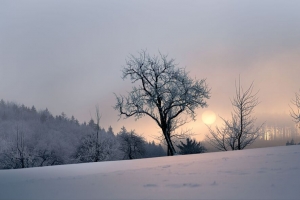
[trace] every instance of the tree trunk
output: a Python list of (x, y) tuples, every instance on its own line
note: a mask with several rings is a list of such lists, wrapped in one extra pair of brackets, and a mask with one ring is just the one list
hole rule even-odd
[(243, 122), (244, 124), (243, 119), (243, 108), (241, 105), (240, 110), (240, 132), (238, 136), (238, 150), (241, 150), (241, 137), (243, 133), (244, 135), (243, 130)]
[(167, 155), (169, 156), (173, 156), (176, 152), (171, 140), (170, 135), (171, 134), (167, 134), (165, 130), (163, 133), (164, 133), (165, 139), (167, 143)]
[(99, 160), (99, 139), (97, 138), (99, 138), (98, 134), (99, 136), (98, 125), (97, 123), (97, 133), (95, 134), (97, 134), (96, 149), (96, 154), (94, 162), (98, 162)]

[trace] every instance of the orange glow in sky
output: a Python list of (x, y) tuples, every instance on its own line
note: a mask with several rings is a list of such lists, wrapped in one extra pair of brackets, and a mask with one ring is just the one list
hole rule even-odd
[(214, 112), (209, 110), (205, 111), (202, 115), (202, 120), (205, 124), (209, 125), (213, 124), (216, 120), (216, 116)]

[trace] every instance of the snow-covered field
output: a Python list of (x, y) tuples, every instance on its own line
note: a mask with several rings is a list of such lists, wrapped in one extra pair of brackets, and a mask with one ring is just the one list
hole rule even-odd
[(0, 171), (0, 199), (6, 200), (13, 199), (286, 199), (300, 199), (300, 145), (254, 149), (230, 152), (222, 152), (193, 155), (155, 158), (127, 161), (118, 161), (58, 166)]

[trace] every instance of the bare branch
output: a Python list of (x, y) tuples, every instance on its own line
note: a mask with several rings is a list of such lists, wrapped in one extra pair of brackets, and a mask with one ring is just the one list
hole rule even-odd
[(293, 109), (291, 106), (291, 105), (289, 105), (290, 109), (290, 114), (293, 119), (294, 122), (296, 123), (300, 123), (300, 91), (299, 93), (295, 93), (295, 99), (292, 99), (291, 101), (292, 105), (293, 105), (297, 108)]
[(172, 154), (174, 154), (175, 150), (172, 144), (171, 137), (177, 127), (181, 124), (188, 122), (181, 118), (183, 114), (195, 120), (195, 109), (207, 106), (206, 99), (209, 99), (210, 90), (209, 90), (205, 79), (199, 80), (195, 80), (190, 78), (185, 70), (181, 68), (176, 68), (176, 64), (174, 63), (174, 59), (167, 59), (167, 56), (160, 53), (159, 57), (155, 56), (151, 57), (145, 51), (141, 51), (138, 55), (138, 57), (131, 55), (126, 62), (126, 66), (123, 70), (123, 79), (129, 77), (132, 83), (140, 83), (140, 85), (133, 87), (131, 92), (129, 92), (127, 97), (119, 96), (116, 95), (117, 104), (113, 107), (119, 111), (119, 116), (125, 116), (125, 118), (134, 117), (136, 120), (144, 116), (148, 116), (156, 122), (161, 129), (163, 136), (167, 142)]
[(254, 109), (259, 103), (257, 96), (258, 92), (253, 94), (253, 81), (248, 89), (244, 91), (241, 85), (239, 79), (238, 86), (235, 82), (235, 95), (231, 102), (233, 107), (233, 111), (231, 115), (231, 120), (226, 120), (221, 117), (224, 123), (222, 129), (216, 127), (216, 131), (212, 130), (210, 126), (209, 129), (210, 135), (206, 135), (208, 140), (216, 149), (224, 151), (230, 150), (239, 150), (243, 149), (247, 146), (252, 144), (259, 136), (259, 131), (264, 124), (257, 127), (254, 126), (256, 119), (252, 116)]

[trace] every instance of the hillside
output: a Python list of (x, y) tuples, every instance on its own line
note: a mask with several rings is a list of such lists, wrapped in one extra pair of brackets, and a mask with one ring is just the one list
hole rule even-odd
[(0, 199), (124, 199), (299, 199), (300, 195), (299, 189), (300, 181), (299, 177), (300, 171), (300, 145), (254, 149), (230, 152), (221, 152), (192, 155), (131, 160), (65, 165), (0, 171)]
[[(48, 109), (37, 111), (34, 105), (30, 108), (24, 105), (20, 105), (12, 102), (6, 102), (0, 99), (0, 169), (8, 169), (25, 168), (45, 166), (92, 162), (99, 161), (108, 161), (144, 157), (157, 157), (166, 155), (161, 145), (157, 145), (153, 142), (149, 142), (133, 131), (127, 131), (124, 126), (121, 131), (115, 134), (111, 126), (106, 130), (103, 128), (92, 119), (87, 123), (80, 124), (74, 116), (68, 118), (64, 112), (57, 116), (53, 116)], [(133, 151), (127, 156), (127, 150), (128, 142), (124, 144), (124, 139), (130, 138), (129, 141), (134, 138), (139, 139), (139, 149), (142, 154), (138, 154)]]

